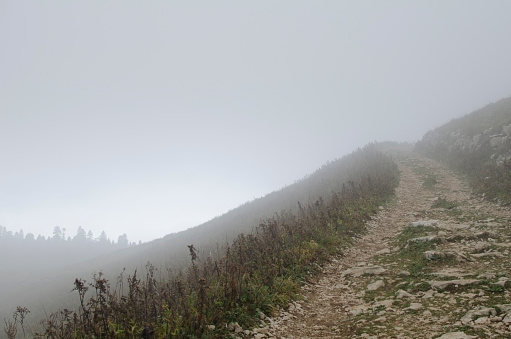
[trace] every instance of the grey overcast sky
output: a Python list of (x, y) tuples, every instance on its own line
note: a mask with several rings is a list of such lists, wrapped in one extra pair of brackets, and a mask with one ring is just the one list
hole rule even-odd
[(433, 128), (511, 94), (511, 1), (428, 0), (424, 1), (113, 1), (45, 1), (1, 0), (0, 5), (0, 226), (48, 236), (56, 225), (67, 228), (72, 237), (80, 225), (98, 235), (103, 229), (112, 240), (126, 232), (130, 241), (146, 241), (199, 224), (255, 198), (294, 182), (324, 164), (375, 140), (415, 141)]

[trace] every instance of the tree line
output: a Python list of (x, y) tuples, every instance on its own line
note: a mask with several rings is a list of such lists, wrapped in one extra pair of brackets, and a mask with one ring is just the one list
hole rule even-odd
[(137, 245), (135, 242), (129, 242), (126, 233), (119, 235), (116, 243), (108, 237), (105, 231), (101, 231), (103, 232), (96, 238), (91, 230), (86, 231), (83, 227), (79, 226), (76, 233), (73, 237), (67, 235), (67, 229), (59, 226), (55, 226), (51, 236), (46, 237), (40, 234), (36, 237), (32, 232), (25, 233), (22, 229), (14, 232), (9, 230), (4, 226), (0, 226), (0, 242), (4, 243), (7, 242), (15, 242), (19, 243), (20, 241), (31, 242), (35, 241), (42, 242), (50, 242), (53, 244), (65, 242), (77, 244), (98, 243), (98, 244), (115, 246), (124, 248), (125, 247)]
[(128, 238), (126, 234), (119, 235), (116, 242), (109, 239), (105, 231), (102, 231), (96, 238), (91, 230), (86, 231), (83, 227), (78, 227), (76, 234), (72, 236), (67, 234), (66, 228), (55, 226), (51, 236), (46, 237), (40, 234), (36, 236), (32, 232), (25, 233), (22, 229), (14, 232), (0, 225), (0, 264), (7, 269), (18, 269), (22, 266), (25, 270), (40, 271), (48, 269), (58, 269), (81, 262), (125, 248), (137, 245), (133, 242), (129, 242)]

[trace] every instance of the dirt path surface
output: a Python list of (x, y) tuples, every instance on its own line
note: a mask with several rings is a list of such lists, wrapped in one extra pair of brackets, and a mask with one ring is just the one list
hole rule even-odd
[(472, 194), (468, 186), (439, 164), (433, 161), (410, 155), (398, 158), (401, 176), (394, 203), (384, 208), (367, 224), (368, 232), (343, 254), (324, 267), (321, 275), (302, 288), (303, 300), (292, 304), (288, 310), (283, 310), (274, 318), (262, 317), (260, 327), (250, 332), (250, 338), (335, 338), (511, 338), (511, 262), (510, 257), (511, 209), (486, 202)]

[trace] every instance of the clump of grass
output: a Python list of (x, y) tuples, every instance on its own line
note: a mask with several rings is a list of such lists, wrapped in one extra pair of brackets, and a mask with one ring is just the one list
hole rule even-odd
[(443, 198), (440, 198), (434, 202), (432, 206), (432, 208), (442, 208), (450, 210), (460, 206), (458, 202), (450, 201), (447, 200)]
[(424, 178), (422, 186), (426, 188), (431, 188), (435, 186), (438, 182), (438, 181), (435, 175), (431, 174), (429, 174)]

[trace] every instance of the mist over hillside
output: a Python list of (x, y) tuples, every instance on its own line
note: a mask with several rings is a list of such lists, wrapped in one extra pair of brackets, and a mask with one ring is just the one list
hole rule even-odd
[[(205, 1), (48, 1), (6, 0), (0, 1), (0, 268), (0, 321), (5, 318), (8, 338), (26, 337), (25, 330), (45, 329), (40, 338), (171, 337), (226, 337), (230, 322), (252, 326), (262, 311), (269, 313), (298, 297), (299, 289), (334, 255), (341, 254), (365, 233), (365, 223), (394, 199), (403, 154), (438, 160), (451, 166), (483, 198), (507, 208), (511, 203), (511, 96), (511, 90), (510, 1), (335, 1), (283, 0), (277, 2)], [(23, 328), (24, 319), (35, 328)]]
[[(335, 197), (338, 192), (348, 192), (355, 189), (366, 179), (380, 181), (379, 174), (391, 171), (388, 158), (394, 149), (403, 150), (410, 149), (410, 145), (389, 142), (369, 145), (339, 159), (327, 163), (314, 172), (279, 190), (269, 193), (265, 196), (243, 204), (218, 217), (186, 231), (170, 234), (145, 244), (129, 247), (106, 254), (98, 253), (98, 257), (61, 269), (45, 269), (43, 274), (34, 274), (11, 278), (8, 288), (2, 289), (6, 294), (0, 295), (2, 302), (1, 316), (8, 318), (17, 305), (30, 306), (31, 314), (26, 317), (32, 321), (40, 318), (49, 311), (64, 307), (74, 308), (78, 306), (77, 291), (72, 291), (72, 283), (76, 278), (83, 279), (83, 283), (117, 282), (115, 286), (138, 271), (141, 277), (140, 284), (148, 283), (146, 279), (174, 279), (177, 272), (189, 272), (199, 258), (202, 266), (214, 258), (221, 261), (226, 249), (233, 244), (239, 244), (240, 234), (253, 235), (259, 233), (274, 222), (283, 223), (281, 227), (306, 211), (303, 206), (322, 206), (323, 197)], [(414, 146), (417, 151), (447, 163), (471, 179), (471, 184), (488, 198), (505, 202), (509, 197), (508, 182), (511, 150), (509, 137), (511, 128), (511, 97), (492, 104), (429, 132)], [(359, 198), (371, 200), (371, 196), (363, 196)], [(371, 213), (375, 210), (369, 209), (363, 213)], [(383, 156), (382, 149), (389, 153)]]
[(484, 107), (428, 132), (416, 145), (416, 149), (423, 154), (446, 163), (469, 178), (471, 185), (480, 193), (491, 199), (507, 204), (511, 203), (511, 96), (489, 104)]
[[(124, 270), (124, 278), (138, 270), (142, 277), (150, 267), (156, 269), (160, 277), (190, 266), (190, 248), (192, 244), (198, 256), (204, 260), (208, 257), (221, 256), (227, 245), (232, 243), (240, 234), (254, 234), (261, 225), (273, 219), (287, 218), (292, 215), (300, 215), (304, 210), (323, 200), (328, 203), (333, 195), (340, 194), (344, 195), (356, 190), (366, 180), (370, 180), (375, 184), (383, 180), (378, 177), (395, 170), (388, 156), (382, 154), (378, 145), (368, 145), (363, 149), (326, 164), (311, 174), (280, 190), (270, 193), (266, 196), (244, 204), (200, 226), (143, 244), (117, 251), (62, 270), (49, 271), (35, 279), (34, 285), (26, 281), (20, 285), (9, 289), (9, 296), (2, 294), (2, 300), (7, 300), (2, 305), (2, 315), (6, 316), (18, 305), (28, 306), (31, 311), (29, 318), (34, 319), (41, 316), (42, 305), (47, 312), (57, 307), (75, 307), (78, 300), (76, 292), (71, 293), (72, 283), (77, 277), (91, 282), (92, 272), (101, 273), (103, 278), (114, 283)], [(362, 198), (372, 201), (369, 191)], [(362, 213), (372, 213), (373, 208)], [(344, 227), (351, 227), (349, 222)]]

